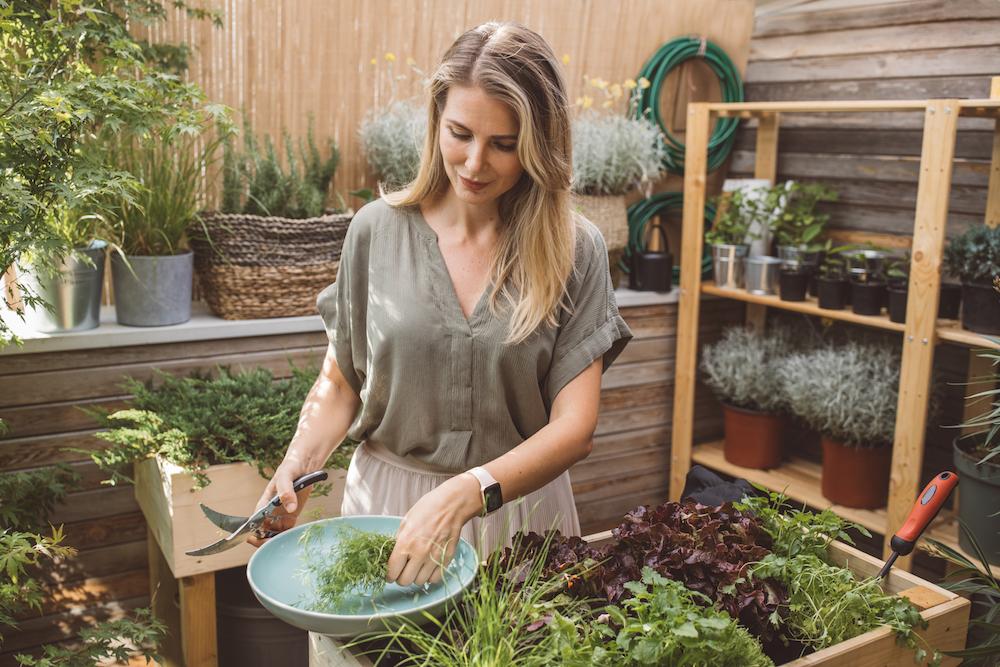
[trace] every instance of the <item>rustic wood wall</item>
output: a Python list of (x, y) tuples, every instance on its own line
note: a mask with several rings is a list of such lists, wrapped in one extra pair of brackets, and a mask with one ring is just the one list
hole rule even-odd
[[(989, 97), (989, 76), (1000, 74), (1000, 4), (990, 0), (920, 0), (903, 2), (872, 2), (808, 11), (813, 3), (757, 17), (746, 77), (747, 100), (924, 99), (938, 97)], [(834, 227), (906, 235), (912, 229), (921, 141), (922, 114), (891, 114), (783, 115), (779, 140), (778, 178), (821, 179), (840, 192), (840, 201), (828, 207)], [(983, 220), (993, 127), (993, 120), (961, 118), (949, 212), (949, 236)], [(739, 133), (730, 169), (733, 176), (752, 176), (756, 128), (747, 125)]]
[[(113, 617), (149, 602), (146, 527), (129, 485), (102, 487), (103, 473), (81, 455), (66, 448), (93, 449), (104, 443), (94, 437), (95, 424), (79, 407), (121, 408), (127, 399), (120, 386), (124, 375), (146, 381), (157, 369), (178, 375), (228, 364), (234, 368), (267, 367), (279, 377), (288, 376), (290, 367), (318, 363), (326, 349), (325, 333), (310, 333), (0, 357), (0, 417), (10, 425), (8, 437), (0, 440), (0, 471), (28, 469), (66, 460), (82, 476), (82, 486), (58, 507), (51, 521), (64, 524), (68, 543), (79, 549), (79, 555), (57, 571), (46, 574), (52, 589), (42, 615), (25, 614), (18, 631), (5, 631), (0, 666), (14, 665), (13, 654), (64, 639), (89, 619)], [(575, 467), (571, 472), (584, 531), (593, 532), (614, 526), (625, 512), (640, 504), (662, 502), (667, 494), (676, 304), (622, 309), (636, 336), (604, 378), (596, 443), (592, 456)], [(719, 300), (707, 305), (702, 337), (715, 339), (722, 324), (740, 319), (741, 306)], [(698, 437), (716, 437), (722, 428), (707, 390), (696, 408)]]

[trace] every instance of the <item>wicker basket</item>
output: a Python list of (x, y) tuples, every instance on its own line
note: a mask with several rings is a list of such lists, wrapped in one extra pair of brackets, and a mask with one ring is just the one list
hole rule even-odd
[(200, 216), (208, 237), (191, 239), (195, 254), (195, 264), (204, 297), (213, 312), (221, 318), (233, 320), (283, 317), (316, 314), (316, 296), (335, 279), (344, 238), (353, 213), (331, 214), (316, 218), (295, 219), (209, 212)]
[(596, 226), (601, 232), (610, 253), (624, 249), (627, 244), (629, 231), (628, 226), (627, 209), (624, 196), (593, 196), (571, 193), (570, 205), (572, 209), (580, 213)]

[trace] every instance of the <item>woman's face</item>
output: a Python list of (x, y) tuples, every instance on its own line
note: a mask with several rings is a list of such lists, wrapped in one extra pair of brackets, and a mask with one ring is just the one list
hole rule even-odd
[(487, 95), (481, 88), (453, 86), (449, 91), (439, 126), (439, 143), (445, 169), (454, 191), (460, 200), (470, 204), (481, 204), (493, 201), (512, 188), (519, 180), (524, 170), (517, 155), (518, 122), (512, 110), (504, 103)]

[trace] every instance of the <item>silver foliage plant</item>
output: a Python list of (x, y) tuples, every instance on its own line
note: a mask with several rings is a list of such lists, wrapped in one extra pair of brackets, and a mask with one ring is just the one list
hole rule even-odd
[(719, 400), (735, 407), (772, 413), (776, 413), (785, 409), (786, 402), (782, 387), (775, 370), (783, 355), (787, 354), (792, 341), (792, 333), (786, 329), (776, 328), (763, 335), (743, 327), (732, 327), (724, 331), (722, 338), (716, 344), (705, 346), (702, 351), (701, 368), (707, 385), (711, 388)]
[(625, 195), (633, 186), (642, 187), (650, 186), (663, 175), (666, 149), (657, 126), (645, 119), (633, 119), (615, 115), (605, 115), (590, 111), (574, 119), (572, 127), (573, 155), (573, 174), (571, 188), (576, 193), (586, 195)]
[(384, 108), (371, 110), (362, 121), (359, 132), (366, 158), (369, 164), (389, 190), (397, 189), (413, 180), (417, 174), (426, 133), (427, 119), (426, 109), (406, 100), (393, 102)]
[(900, 367), (900, 352), (895, 345), (852, 341), (837, 347), (829, 346), (788, 356), (774, 368), (791, 411), (813, 429), (844, 444), (857, 447), (879, 447), (891, 444), (894, 434)]

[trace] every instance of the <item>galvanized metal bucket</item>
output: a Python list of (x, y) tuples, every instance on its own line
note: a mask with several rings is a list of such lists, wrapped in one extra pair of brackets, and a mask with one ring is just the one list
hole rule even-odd
[(183, 254), (164, 256), (127, 256), (128, 266), (118, 253), (112, 254), (112, 268), (117, 320), (119, 324), (130, 326), (165, 326), (183, 323), (190, 319), (193, 272), (193, 253), (189, 251)]
[(712, 250), (714, 278), (716, 286), (729, 289), (739, 289), (743, 287), (743, 261), (748, 251), (748, 245), (712, 244)]
[(57, 271), (51, 274), (29, 268), (24, 271), (19, 281), (53, 307), (52, 313), (43, 307), (34, 308), (25, 307), (25, 322), (32, 330), (45, 333), (58, 333), (93, 329), (99, 326), (100, 307), (107, 242), (95, 240), (86, 248), (75, 249), (72, 254), (62, 259), (57, 266)]
[(781, 263), (781, 259), (771, 256), (756, 256), (745, 259), (745, 272), (746, 288), (749, 293), (757, 295), (773, 295), (777, 293), (778, 280)]

